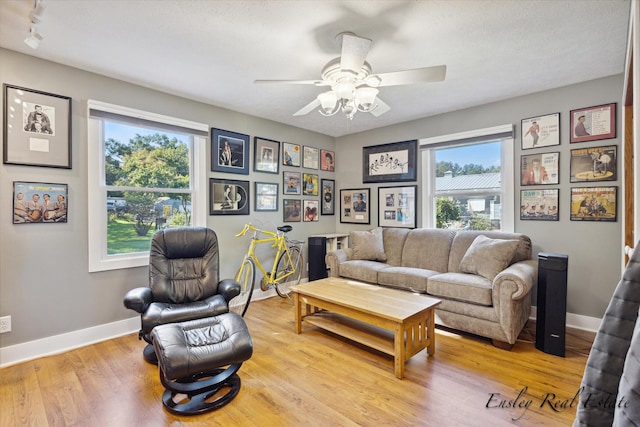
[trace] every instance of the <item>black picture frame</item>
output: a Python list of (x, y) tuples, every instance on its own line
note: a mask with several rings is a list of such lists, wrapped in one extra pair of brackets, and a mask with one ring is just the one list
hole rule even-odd
[(282, 142), (282, 166), (301, 167), (301, 145), (287, 142)]
[(559, 202), (559, 189), (529, 189), (520, 191), (520, 220), (555, 221), (559, 221), (559, 213), (560, 209)]
[(3, 163), (5, 164), (72, 169), (72, 156), (71, 127), (72, 123), (71, 104), (71, 97), (41, 91), (12, 85), (4, 83), (3, 88), (4, 97), (3, 112)]
[(301, 172), (289, 171), (283, 171), (283, 194), (291, 196), (292, 195), (300, 195), (301, 193), (302, 183)]
[(602, 146), (574, 149), (570, 150), (570, 183), (587, 182), (617, 181), (617, 145), (611, 145), (609, 146)]
[(560, 152), (550, 152), (546, 153), (530, 154), (521, 156), (521, 186), (544, 185), (558, 185), (560, 176), (559, 169), (559, 164)]
[(210, 202), (210, 215), (249, 215), (250, 211), (250, 185), (249, 181), (233, 180), (214, 178), (210, 178), (209, 198)]
[(307, 146), (303, 146), (303, 152), (302, 167), (310, 169), (319, 169), (319, 154), (320, 152), (318, 148)]
[(336, 171), (335, 170), (335, 152), (330, 150), (320, 149), (320, 170), (332, 172)]
[[(370, 192), (370, 188), (362, 188), (358, 189), (340, 189), (340, 222), (343, 223), (370, 224), (370, 211), (371, 207)], [(362, 201), (365, 203), (363, 207), (356, 206), (359, 196), (362, 196)]]
[(13, 224), (56, 223), (67, 223), (68, 213), (68, 184), (41, 182), (33, 182), (13, 181)]
[(560, 145), (560, 113), (555, 113), (533, 117), (521, 120), (521, 150), (533, 149), (550, 146)]
[(570, 143), (575, 143), (616, 138), (616, 115), (617, 103), (609, 103), (600, 105), (572, 110), (570, 112)]
[(281, 142), (255, 136), (254, 139), (254, 157), (253, 170), (257, 172), (269, 173), (278, 175), (280, 162), (279, 158), (280, 154), (280, 143)]
[(609, 187), (571, 187), (571, 206), (570, 221), (617, 222), (617, 186), (611, 186)]
[(306, 196), (318, 196), (319, 180), (319, 174), (313, 174), (303, 173), (302, 188), (302, 194)]
[(378, 226), (383, 227), (406, 228), (416, 228), (417, 220), (417, 185), (403, 186), (378, 187), (378, 201), (379, 205), (378, 216)]
[(255, 182), (255, 196), (254, 211), (278, 211), (279, 184), (270, 182)]
[[(211, 171), (248, 175), (249, 173), (249, 137), (248, 135), (220, 129), (211, 128)], [(231, 154), (227, 154), (225, 148), (225, 142), (229, 147)]]
[(283, 199), (283, 222), (301, 222), (302, 218), (302, 205), (300, 199)]
[(303, 200), (303, 222), (319, 222), (319, 213), (318, 204), (319, 204), (318, 200)]
[(331, 179), (321, 179), (321, 215), (335, 215), (335, 180)]
[(385, 144), (373, 146), (363, 147), (363, 183), (398, 182), (416, 181), (417, 175), (417, 139), (408, 141)]

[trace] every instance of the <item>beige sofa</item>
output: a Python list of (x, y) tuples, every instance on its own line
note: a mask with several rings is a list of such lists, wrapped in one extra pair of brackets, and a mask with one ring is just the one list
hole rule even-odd
[(531, 239), (523, 234), (485, 231), (458, 231), (435, 229), (424, 229), (378, 228), (368, 231), (350, 232), (350, 248), (331, 252), (326, 255), (326, 263), (331, 277), (343, 277), (394, 288), (427, 294), (443, 301), (436, 310), (436, 323), (455, 329), (490, 338), (495, 346), (508, 349), (513, 345), (529, 317), (531, 308), (531, 288), (537, 280), (537, 262), (532, 260)]

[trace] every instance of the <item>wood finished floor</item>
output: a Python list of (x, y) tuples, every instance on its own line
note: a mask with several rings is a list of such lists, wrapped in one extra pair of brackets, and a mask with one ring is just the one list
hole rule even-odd
[[(493, 426), (520, 425), (571, 426), (576, 408), (566, 407), (578, 390), (594, 334), (570, 332), (567, 337), (567, 353), (565, 358), (549, 355), (534, 349), (534, 328), (528, 324), (512, 351), (499, 350), (483, 339), (437, 328), (436, 355), (427, 358), (425, 349), (406, 363), (405, 380), (395, 379), (392, 358), (303, 324), (303, 334), (295, 335), (293, 308), (289, 301), (275, 298), (251, 303), (246, 318), (254, 343), (254, 356), (238, 371), (243, 383), (240, 393), (230, 404), (215, 412), (193, 417), (179, 417), (166, 412), (161, 403), (162, 388), (156, 367), (145, 362), (140, 354), (144, 345), (133, 334), (53, 356), (37, 359), (0, 370), (0, 426), (118, 426)], [(499, 408), (501, 401), (514, 401), (522, 391), (516, 405), (530, 403), (528, 408)], [(554, 394), (557, 412), (543, 400), (546, 394)]]

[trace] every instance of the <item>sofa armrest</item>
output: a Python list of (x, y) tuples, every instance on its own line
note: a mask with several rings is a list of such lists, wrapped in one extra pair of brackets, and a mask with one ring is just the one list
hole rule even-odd
[(516, 290), (511, 295), (511, 300), (518, 300), (523, 298), (529, 294), (537, 278), (538, 263), (534, 260), (525, 260), (513, 264), (508, 267), (497, 275), (494, 279), (492, 287), (494, 295), (500, 294), (500, 288), (502, 284), (508, 281), (513, 282), (516, 286)]
[(339, 249), (339, 250), (328, 252), (325, 257), (325, 261), (326, 265), (329, 270), (329, 277), (339, 277), (338, 269), (339, 265), (349, 259), (349, 255), (348, 250), (343, 249)]
[(241, 288), (241, 284), (233, 279), (224, 279), (219, 282), (218, 287), (218, 293), (222, 295), (227, 303), (229, 303), (231, 299), (235, 297), (240, 294)]
[(147, 308), (152, 301), (152, 297), (153, 299), (151, 288), (147, 287), (141, 287), (135, 288), (127, 292), (123, 301), (125, 307), (133, 310), (141, 314), (145, 312)]

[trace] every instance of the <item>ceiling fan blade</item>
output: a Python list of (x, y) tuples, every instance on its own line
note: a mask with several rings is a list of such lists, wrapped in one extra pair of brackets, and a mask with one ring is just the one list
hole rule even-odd
[(425, 82), (435, 82), (444, 80), (446, 73), (446, 65), (428, 67), (387, 73), (377, 74), (381, 82), (378, 87), (411, 84)]
[(359, 73), (364, 63), (371, 46), (371, 40), (357, 36), (351, 33), (344, 33), (342, 36), (342, 49), (340, 63), (340, 68), (344, 70), (350, 70), (356, 73)]
[(293, 84), (308, 85), (323, 86), (327, 86), (327, 83), (321, 80), (255, 80), (253, 84)]
[(378, 117), (387, 112), (391, 109), (389, 105), (384, 102), (378, 97), (377, 97), (375, 101), (376, 106), (371, 112), (372, 116)]
[(311, 102), (295, 113), (294, 112), (293, 116), (300, 116), (305, 115), (309, 113), (320, 106), (320, 101), (316, 98)]

